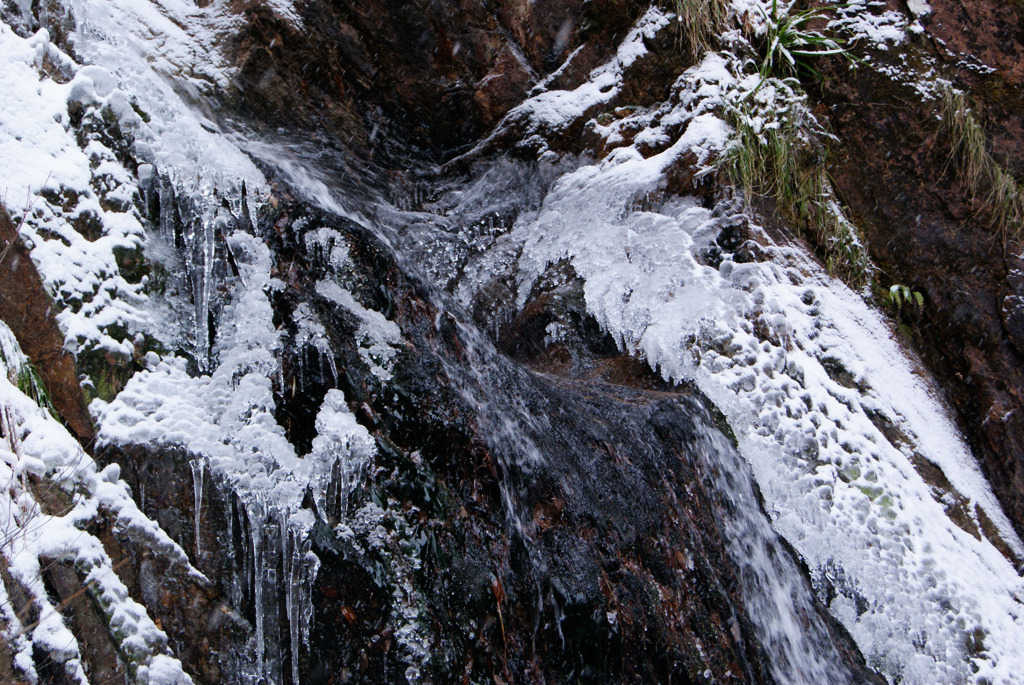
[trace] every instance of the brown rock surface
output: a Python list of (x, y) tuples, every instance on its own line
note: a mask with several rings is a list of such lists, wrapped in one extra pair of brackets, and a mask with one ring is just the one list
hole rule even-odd
[(586, 3), (581, 0), (504, 0), (488, 4), (466, 0), (451, 2), (329, 2), (315, 0), (297, 5), (305, 27), (293, 26), (260, 0), (239, 0), (233, 6), (245, 19), (239, 32), (228, 39), (228, 56), (241, 69), (227, 95), (228, 107), (271, 128), (283, 125), (301, 128), (323, 145), (337, 146), (364, 159), (406, 160), (411, 148), (445, 158), (481, 137), (512, 107), (522, 101), (536, 80), (554, 71), (582, 44), (569, 69), (560, 74), (558, 88), (577, 83), (614, 50), (618, 40), (644, 9), (643, 3), (604, 0)]
[[(1024, 534), (1024, 360), (1021, 342), (1024, 320), (1024, 280), (1020, 273), (1021, 242), (1012, 238), (1005, 242), (994, 230), (983, 199), (973, 198), (957, 177), (950, 139), (940, 133), (937, 104), (925, 102), (910, 85), (867, 65), (851, 72), (844, 63), (834, 63), (827, 70), (821, 94), (838, 141), (833, 149), (831, 174), (843, 200), (869, 241), (871, 256), (881, 269), (881, 285), (902, 284), (925, 294), (925, 304), (913, 329), (913, 342), (929, 368), (936, 374), (993, 486), (1019, 533)], [(892, 65), (930, 63), (968, 94), (987, 133), (993, 157), (1020, 178), (1024, 165), (1024, 139), (1020, 126), (1024, 112), (1024, 77), (1020, 57), (1024, 44), (1020, 4), (984, 0), (969, 4), (939, 0), (931, 3), (935, 14), (921, 18), (927, 32), (895, 52), (871, 54), (874, 62)]]
[(74, 358), (64, 349), (64, 337), (58, 326), (49, 296), (24, 244), (18, 235), (17, 229), (4, 208), (0, 206), (0, 312), (0, 319), (10, 327), (24, 352), (36, 367), (45, 384), (56, 410), (80, 442), (87, 444), (92, 440), (94, 433), (92, 422), (86, 407)]

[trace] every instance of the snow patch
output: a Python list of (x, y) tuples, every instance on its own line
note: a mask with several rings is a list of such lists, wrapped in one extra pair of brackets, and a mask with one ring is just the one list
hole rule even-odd
[[(63, 426), (10, 383), (25, 360), (6, 325), (0, 321), (0, 340), (5, 353), (0, 360), (0, 416), (4, 437), (0, 441), (0, 517), (0, 548), (12, 577), (26, 589), (39, 616), (34, 625), (24, 623), (26, 617), (15, 613), (8, 600), (3, 603), (16, 665), (27, 678), (37, 678), (32, 655), (33, 646), (64, 666), (66, 673), (77, 682), (88, 683), (77, 639), (49, 595), (43, 581), (43, 563), (66, 563), (72, 565), (106, 621), (112, 637), (140, 682), (153, 682), (147, 674), (159, 672), (167, 683), (192, 683), (179, 661), (168, 653), (166, 636), (149, 617), (144, 607), (135, 602), (114, 571), (113, 563), (99, 539), (89, 532), (100, 517), (112, 515), (116, 524), (140, 533), (171, 559), (188, 567), (184, 552), (153, 522), (139, 511), (115, 465), (101, 471)], [(63, 510), (55, 511), (35, 494), (41, 489), (49, 491), (48, 500), (68, 503)], [(29, 473), (41, 479), (33, 488), (26, 479)], [(0, 593), (7, 600), (5, 586), (0, 582)]]

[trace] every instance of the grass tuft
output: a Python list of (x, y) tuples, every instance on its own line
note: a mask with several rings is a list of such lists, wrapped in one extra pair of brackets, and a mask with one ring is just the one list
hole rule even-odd
[(763, 80), (774, 74), (784, 77), (799, 76), (801, 72), (807, 72), (815, 78), (820, 78), (820, 74), (809, 65), (810, 58), (833, 55), (842, 55), (852, 60), (838, 38), (810, 28), (810, 24), (819, 21), (827, 21), (830, 12), (822, 7), (793, 11), (794, 2), (779, 8), (777, 0), (772, 0), (770, 12), (765, 10), (760, 4), (753, 5), (763, 17), (767, 30), (765, 38), (765, 56), (759, 69)]
[(1004, 237), (1008, 235), (1019, 240), (1024, 234), (1024, 193), (1021, 186), (1007, 169), (997, 165), (991, 172), (990, 188), (985, 199), (986, 205), (992, 209), (993, 221), (996, 228)]
[(994, 159), (988, 149), (986, 133), (974, 113), (966, 93), (947, 87), (940, 101), (941, 131), (947, 135), (952, 145), (951, 158), (968, 193), (983, 204), (985, 210), (990, 214), (992, 225), (1004, 242), (1007, 238), (1020, 239), (1024, 236), (1024, 190), (1011, 172)]
[(0, 331), (0, 366), (6, 369), (10, 381), (24, 394), (30, 398), (41, 408), (57, 419), (58, 415), (44, 381), (33, 363), (22, 353), (9, 329), (4, 326)]
[(675, 12), (688, 48), (688, 55), (693, 62), (699, 62), (705, 53), (716, 48), (719, 38), (728, 28), (730, 5), (723, 0), (672, 0), (671, 9)]
[[(755, 194), (774, 198), (782, 216), (795, 227), (799, 235), (809, 241), (823, 259), (829, 271), (855, 287), (869, 285), (873, 271), (865, 246), (852, 223), (846, 218), (826, 171), (827, 149), (822, 142), (827, 136), (805, 105), (801, 96), (783, 82), (773, 79), (772, 85), (775, 91), (784, 93), (783, 97), (770, 99), (775, 109), (757, 103), (754, 98), (744, 98), (729, 110), (730, 122), (738, 133), (736, 139), (725, 155), (722, 164), (732, 185), (741, 191), (749, 204)], [(785, 107), (778, 107), (778, 102), (786, 102)]]

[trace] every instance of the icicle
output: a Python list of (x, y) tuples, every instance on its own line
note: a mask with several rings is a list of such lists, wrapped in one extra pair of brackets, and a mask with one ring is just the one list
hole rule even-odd
[(215, 240), (218, 229), (223, 230), (226, 225), (224, 217), (218, 212), (208, 221), (197, 219), (194, 223), (191, 253), (193, 257), (193, 291), (195, 302), (195, 323), (196, 357), (202, 371), (209, 371), (212, 360), (211, 353), (213, 332), (211, 325), (211, 304), (215, 287)]
[(301, 633), (300, 612), (302, 603), (305, 598), (302, 575), (303, 567), (301, 555), (301, 545), (294, 532), (285, 529), (282, 534), (284, 540), (288, 543), (283, 550), (285, 564), (287, 569), (286, 604), (292, 672), (292, 685), (299, 685), (300, 639)]
[(280, 389), (282, 396), (285, 394), (285, 387), (284, 364), (280, 352), (276, 351), (273, 353), (276, 364), (275, 374), (276, 372), (277, 385)]
[(339, 381), (338, 372), (334, 356), (329, 347), (327, 351), (324, 355), (327, 359), (332, 379), (332, 387), (336, 387)]
[(262, 512), (257, 501), (248, 506), (248, 513), (253, 553), (253, 590), (254, 612), (256, 625), (255, 644), (257, 673), (262, 676), (264, 669), (265, 645), (263, 591), (265, 564), (265, 558), (263, 520)]
[(263, 613), (263, 627), (265, 643), (263, 668), (263, 675), (269, 683), (279, 683), (283, 682), (282, 671), (282, 630), (279, 600), (281, 592), (281, 582), (286, 579), (278, 577), (279, 557), (282, 553), (280, 517), (287, 517), (287, 513), (273, 507), (264, 509), (263, 523), (265, 532), (264, 545), (264, 584), (260, 609)]
[(212, 297), (213, 285), (214, 250), (214, 227), (207, 224), (204, 228), (203, 237), (204, 241), (203, 264), (203, 285), (201, 294), (202, 308), (202, 316), (201, 325), (203, 332), (201, 340), (203, 347), (201, 351), (207, 364), (208, 369), (211, 361), (209, 355), (212, 342), (211, 338), (212, 334), (210, 327), (210, 306)]
[(227, 567), (229, 571), (229, 595), (231, 603), (236, 608), (240, 606), (240, 594), (238, 590), (239, 581), (238, 578), (235, 543), (234, 533), (235, 507), (234, 501), (235, 497), (233, 492), (229, 492), (228, 498), (227, 527), (227, 546), (226, 544)]
[(342, 505), (342, 492), (343, 488), (341, 470), (341, 462), (340, 458), (336, 458), (332, 466), (327, 492), (327, 500), (325, 506), (326, 515), (329, 519), (338, 520), (344, 515), (345, 511)]
[(246, 535), (247, 528), (244, 509), (237, 495), (232, 495), (234, 514), (237, 518), (239, 533), (240, 548), (242, 552), (240, 575), (236, 577), (237, 581), (232, 588), (232, 601), (235, 607), (241, 607), (244, 597), (252, 597), (252, 588), (248, 585), (252, 576), (252, 558), (249, 552), (249, 547)]
[(347, 514), (348, 508), (349, 480), (349, 470), (347, 462), (344, 457), (340, 457), (337, 462), (339, 471), (338, 480), (338, 519), (344, 518)]
[(160, 237), (174, 245), (174, 194), (172, 188), (165, 182), (161, 182), (158, 190), (160, 203), (159, 229)]
[(310, 630), (314, 611), (312, 601), (313, 586), (317, 577), (320, 565), (320, 560), (311, 550), (311, 543), (308, 538), (303, 541), (302, 548), (303, 570), (303, 599), (300, 606), (300, 627), (302, 644), (308, 647)]
[(201, 514), (203, 487), (204, 469), (205, 465), (203, 460), (199, 459), (194, 459), (190, 463), (193, 480), (194, 494), (194, 525), (196, 556), (196, 563), (199, 563), (201, 555)]
[(227, 541), (226, 550), (228, 567), (231, 571), (232, 581), (234, 576), (234, 539), (233, 532), (234, 526), (233, 521), (234, 517), (233, 504), (231, 501), (232, 497), (229, 493), (226, 537)]
[(193, 288), (195, 315), (194, 325), (196, 345), (196, 358), (201, 370), (206, 371), (208, 367), (206, 355), (208, 348), (208, 314), (206, 293), (205, 242), (201, 231), (194, 228), (194, 258), (196, 262), (193, 267), (193, 272), (194, 290)]

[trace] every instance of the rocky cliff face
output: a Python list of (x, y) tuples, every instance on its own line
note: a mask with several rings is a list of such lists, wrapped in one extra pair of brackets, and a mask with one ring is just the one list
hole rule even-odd
[(6, 640), (0, 673), (37, 682), (100, 682), (111, 677), (150, 682), (1012, 682), (1018, 663), (1024, 519), (1023, 329), (1020, 7), (995, 3), (827, 4), (804, 30), (843, 40), (855, 63), (832, 51), (786, 73), (767, 67), (781, 16), (761, 2), (663, 3), (562, 0), (416, 3), (264, 0), (167, 3), (5, 3), (0, 48), (15, 103), (0, 112), (2, 161), (23, 176), (28, 201), (0, 218), (0, 267), (12, 265), (0, 288), (1, 431), (11, 535), (3, 539)]
[[(994, 487), (1019, 532), (1024, 524), (1021, 494), (1024, 429), (1019, 410), (1024, 379), (1021, 374), (1019, 215), (1013, 224), (1000, 230), (989, 189), (974, 191), (956, 171), (962, 153), (941, 125), (942, 114), (936, 102), (919, 102), (912, 85), (881, 68), (831, 74), (822, 87), (823, 103), (830, 107), (830, 122), (837, 137), (835, 177), (844, 199), (865, 231), (875, 259), (888, 282), (906, 284), (926, 294), (926, 304), (907, 321), (915, 347), (941, 380)], [(1022, 167), (1021, 126), (1022, 86), (1019, 55), (1022, 43), (1020, 5), (979, 3), (968, 9), (937, 2), (919, 19), (925, 30), (902, 51), (871, 55), (881, 66), (914, 65), (910, 70), (933, 68), (969, 94), (970, 105), (988, 136), (986, 144), (996, 162), (1020, 179)], [(877, 202), (882, 195), (892, 201)]]

